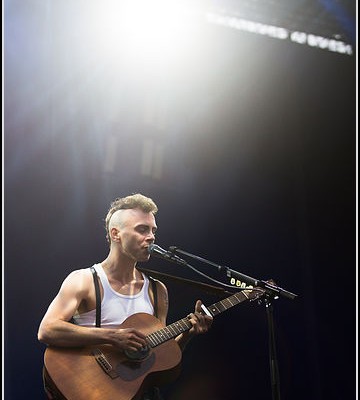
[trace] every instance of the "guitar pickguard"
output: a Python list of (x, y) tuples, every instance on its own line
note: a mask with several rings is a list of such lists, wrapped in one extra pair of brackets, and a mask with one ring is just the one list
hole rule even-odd
[(156, 359), (156, 355), (152, 352), (146, 359), (140, 362), (136, 361), (128, 360), (124, 362), (117, 364), (115, 368), (117, 376), (121, 378), (122, 380), (127, 382), (131, 381), (136, 380), (140, 377), (147, 374), (151, 370), (155, 363)]
[(143, 360), (133, 359), (121, 359), (120, 362), (110, 354), (109, 354), (108, 358), (99, 348), (96, 348), (91, 351), (96, 360), (105, 373), (113, 379), (119, 378), (127, 382), (132, 381), (137, 379), (141, 376), (148, 373), (154, 365), (156, 360), (156, 356), (154, 352), (147, 351), (147, 356)]

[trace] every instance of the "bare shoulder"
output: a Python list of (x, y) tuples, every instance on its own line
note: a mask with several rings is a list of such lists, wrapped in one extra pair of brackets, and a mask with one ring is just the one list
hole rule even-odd
[(75, 312), (82, 303), (87, 301), (90, 297), (90, 287), (92, 278), (90, 269), (79, 269), (71, 272), (64, 280), (59, 291), (51, 303), (41, 322), (41, 327), (46, 326), (48, 323), (60, 320), (69, 321)]
[(162, 296), (166, 296), (168, 295), (168, 291), (166, 285), (162, 282), (158, 280), (156, 280), (157, 290), (160, 292), (158, 293), (164, 295)]
[(168, 295), (168, 291), (166, 285), (162, 282), (158, 280), (156, 280), (157, 293), (158, 303), (158, 318), (165, 326), (168, 312), (169, 302)]
[(78, 269), (70, 272), (64, 280), (61, 287), (60, 291), (73, 291), (83, 295), (88, 293), (93, 284), (93, 280), (91, 272), (87, 267), (83, 269)]
[[(155, 282), (156, 293), (157, 307), (157, 315), (161, 322), (165, 323), (166, 325), (166, 319), (168, 311), (168, 292), (166, 287), (164, 283), (156, 279), (152, 278), (149, 279), (152, 279), (154, 283)], [(155, 305), (156, 303), (155, 298), (155, 294), (153, 289), (153, 285), (149, 285), (149, 293), (152, 304)]]
[[(150, 279), (154, 282), (155, 282), (157, 293), (158, 291), (158, 295), (165, 296), (167, 296), (168, 292), (166, 285), (161, 281), (157, 279), (151, 277)], [(152, 291), (152, 285), (150, 285), (151, 293)]]

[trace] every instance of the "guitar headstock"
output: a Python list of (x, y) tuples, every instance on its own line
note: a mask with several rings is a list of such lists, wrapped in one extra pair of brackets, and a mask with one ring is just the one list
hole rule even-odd
[[(266, 290), (260, 287), (255, 287), (255, 288), (251, 285), (247, 286), (243, 286), (245, 287), (243, 291), (242, 292), (250, 301), (254, 301), (260, 299), (266, 292)], [(272, 285), (276, 285), (275, 281), (272, 279), (270, 279), (265, 282)]]
[(245, 296), (248, 300), (253, 301), (260, 299), (264, 294), (265, 293), (264, 289), (257, 287), (255, 288), (251, 285), (249, 285), (244, 288), (241, 293)]

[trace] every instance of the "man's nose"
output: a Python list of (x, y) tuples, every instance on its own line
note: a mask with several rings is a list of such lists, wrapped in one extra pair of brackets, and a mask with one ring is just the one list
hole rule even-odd
[(149, 232), (149, 234), (147, 236), (147, 240), (151, 240), (153, 243), (155, 240), (155, 233), (153, 232)]

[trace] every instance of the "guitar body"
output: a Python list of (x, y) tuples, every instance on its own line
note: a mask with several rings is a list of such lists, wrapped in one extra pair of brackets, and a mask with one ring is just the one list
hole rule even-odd
[[(46, 370), (56, 388), (66, 400), (137, 400), (147, 387), (166, 383), (176, 379), (180, 371), (181, 351), (176, 341), (171, 339), (151, 349), (146, 357), (142, 361), (131, 360), (122, 352), (117, 350), (111, 345), (103, 345), (78, 348), (66, 348), (48, 347), (45, 352), (44, 363)], [(139, 313), (128, 318), (119, 328), (135, 328), (147, 335), (164, 327), (158, 319), (149, 314)]]

